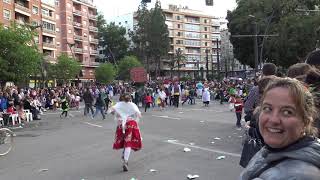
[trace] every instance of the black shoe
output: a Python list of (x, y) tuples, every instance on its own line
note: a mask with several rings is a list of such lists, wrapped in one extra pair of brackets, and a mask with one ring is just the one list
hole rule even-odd
[(128, 171), (128, 162), (124, 162), (123, 165), (123, 171), (126, 172)]

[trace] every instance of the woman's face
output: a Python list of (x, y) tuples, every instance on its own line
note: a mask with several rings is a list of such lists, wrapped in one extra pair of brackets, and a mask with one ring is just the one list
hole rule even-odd
[(261, 134), (266, 144), (273, 148), (282, 148), (287, 146), (293, 143), (303, 136), (304, 128), (303, 117), (298, 111), (297, 107), (294, 102), (293, 97), (291, 97), (288, 88), (277, 87), (272, 89), (268, 91), (262, 103), (260, 116), (259, 117), (259, 126)]

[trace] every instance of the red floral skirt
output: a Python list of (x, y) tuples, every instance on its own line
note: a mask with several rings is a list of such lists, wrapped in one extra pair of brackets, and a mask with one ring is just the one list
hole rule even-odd
[(141, 149), (142, 148), (142, 144), (139, 127), (138, 126), (136, 121), (132, 120), (128, 120), (126, 123), (125, 135), (124, 133), (123, 135), (122, 129), (122, 125), (118, 125), (116, 131), (115, 136), (115, 140), (113, 145), (113, 149), (120, 149), (128, 147), (130, 147), (135, 151), (137, 151)]

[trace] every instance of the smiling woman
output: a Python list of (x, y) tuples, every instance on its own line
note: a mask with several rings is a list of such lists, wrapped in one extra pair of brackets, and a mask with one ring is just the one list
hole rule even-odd
[(316, 131), (313, 125), (315, 114), (315, 107), (313, 98), (311, 94), (299, 81), (288, 78), (276, 78), (272, 83), (267, 86), (262, 97), (259, 120), (259, 124), (260, 132), (266, 144), (252, 159), (246, 169), (240, 174), (240, 179), (246, 180), (258, 178), (266, 180), (271, 179), (285, 180), (294, 177), (297, 179), (320, 180), (320, 147), (319, 140), (315, 136)]

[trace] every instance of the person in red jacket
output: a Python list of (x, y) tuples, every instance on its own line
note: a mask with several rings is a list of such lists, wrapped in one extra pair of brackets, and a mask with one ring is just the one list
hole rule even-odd
[(148, 107), (149, 108), (150, 108), (150, 104), (151, 105), (153, 101), (152, 102), (152, 98), (148, 92), (147, 95), (146, 95), (144, 100), (145, 102), (145, 113)]
[(243, 102), (240, 96), (236, 95), (236, 99), (234, 105), (236, 115), (237, 119), (237, 120), (236, 124), (237, 128), (241, 128), (241, 120), (243, 108)]

